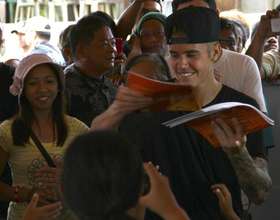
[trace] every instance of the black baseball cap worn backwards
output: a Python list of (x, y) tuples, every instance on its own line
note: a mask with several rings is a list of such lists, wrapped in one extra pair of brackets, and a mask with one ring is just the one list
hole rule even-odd
[[(218, 14), (212, 9), (207, 8), (203, 7), (186, 7), (188, 8), (181, 9), (176, 11), (168, 17), (166, 22), (165, 29), (167, 41), (168, 44), (184, 44), (199, 43), (203, 43), (214, 42), (219, 40), (220, 26), (220, 20)], [(176, 33), (179, 33), (183, 37), (176, 37), (172, 36)]]

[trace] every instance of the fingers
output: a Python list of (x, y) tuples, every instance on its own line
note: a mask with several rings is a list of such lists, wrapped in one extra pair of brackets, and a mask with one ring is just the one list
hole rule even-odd
[(54, 203), (47, 205), (44, 206), (39, 208), (40, 210), (51, 214), (52, 215), (59, 210), (63, 209), (62, 208), (62, 206), (61, 202), (57, 202), (55, 203)]
[(216, 136), (222, 147), (241, 147), (245, 146), (246, 141), (243, 129), (242, 127), (236, 118), (232, 118), (229, 122), (230, 123), (226, 123), (225, 120), (218, 118), (212, 122), (212, 126), (214, 133)]
[(117, 54), (115, 58), (115, 64), (122, 64), (126, 62), (126, 57), (124, 53), (119, 53), (121, 54)]
[(44, 167), (40, 169), (36, 172), (34, 176), (35, 176), (36, 180), (41, 180), (41, 182), (44, 181), (49, 182), (53, 182), (51, 181), (56, 180), (58, 173), (58, 169), (56, 168)]
[(152, 162), (147, 162), (149, 163), (144, 163), (144, 168), (146, 172), (149, 177), (151, 185), (151, 188), (156, 182), (161, 181), (165, 182), (169, 184), (168, 178), (165, 176), (161, 174), (163, 173), (159, 172), (159, 165), (154, 166)]
[(235, 135), (235, 138), (241, 141), (243, 134), (244, 134), (243, 129), (240, 124), (236, 118), (232, 118), (234, 119), (231, 119)]
[(211, 186), (211, 188), (215, 194), (215, 190), (216, 191), (218, 190), (217, 194), (218, 193), (222, 194), (223, 197), (227, 197), (229, 193), (228, 189), (227, 188), (224, 184), (215, 184)]
[(227, 204), (227, 206), (232, 206), (231, 201), (232, 203), (232, 199), (231, 194), (225, 184), (215, 184), (211, 186), (211, 188), (213, 192), (217, 197), (219, 201), (219, 204), (222, 205), (222, 206)]
[(222, 192), (219, 188), (217, 188), (213, 190), (213, 192), (217, 197), (219, 201), (219, 203), (224, 204), (226, 201), (224, 196)]
[(129, 112), (137, 110), (143, 108), (147, 107), (152, 104), (153, 100), (151, 97), (147, 97), (143, 96), (140, 92), (136, 91), (134, 91), (126, 87), (121, 85), (118, 90), (115, 101), (114, 102), (114, 107), (115, 107), (123, 111), (124, 112)]
[(60, 215), (63, 208), (61, 202), (56, 202), (58, 203), (55, 203), (43, 206), (39, 208), (38, 207), (38, 212), (40, 212), (42, 216), (46, 219), (55, 219)]
[(151, 183), (152, 184), (155, 178), (155, 176), (160, 175), (158, 172), (157, 168), (150, 162), (146, 163), (144, 163), (144, 168), (150, 179)]
[(222, 127), (215, 121), (212, 121), (211, 123), (214, 133), (216, 136), (216, 137), (218, 140), (221, 146), (225, 147), (227, 144), (227, 138), (224, 132)]
[(37, 205), (39, 200), (39, 196), (36, 192), (35, 194), (33, 194), (32, 198), (29, 204), (29, 207), (33, 208), (37, 207)]
[(127, 97), (127, 96), (130, 97), (140, 98), (146, 100), (150, 100), (151, 102), (152, 98), (151, 97), (147, 97), (142, 94), (141, 92), (130, 89), (127, 87), (123, 85), (121, 85), (118, 90), (118, 92), (116, 98), (116, 99), (120, 99), (120, 100)]

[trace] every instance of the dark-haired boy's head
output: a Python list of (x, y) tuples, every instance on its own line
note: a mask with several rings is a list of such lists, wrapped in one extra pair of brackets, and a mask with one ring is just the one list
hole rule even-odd
[(179, 9), (185, 8), (190, 6), (199, 7), (208, 7), (216, 11), (217, 9), (216, 3), (215, 0), (173, 0), (172, 5), (173, 12)]
[(104, 19), (99, 16), (95, 15), (89, 15), (79, 20), (72, 30), (70, 36), (70, 42), (71, 50), (74, 60), (75, 64), (84, 72), (94, 74), (97, 76), (101, 75), (113, 68), (116, 49), (115, 46), (115, 39), (110, 28), (108, 24)]
[(85, 219), (86, 216), (89, 219), (125, 219), (126, 211), (136, 205), (141, 194), (144, 172), (141, 157), (138, 151), (139, 149), (128, 143), (126, 139), (116, 132), (112, 131), (97, 131), (79, 136), (72, 142), (66, 152), (64, 162), (64, 167), (62, 177), (62, 184), (64, 197), (65, 201), (71, 210), (81, 219)]

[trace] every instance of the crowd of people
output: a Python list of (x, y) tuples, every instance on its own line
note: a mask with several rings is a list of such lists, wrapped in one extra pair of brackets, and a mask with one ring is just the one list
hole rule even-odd
[[(262, 88), (262, 81), (275, 82), (280, 77), (278, 35), (271, 30), (270, 20), (279, 17), (279, 8), (269, 11), (262, 16), (251, 37), (251, 44), (247, 47), (250, 31), (243, 19), (220, 16), (214, 0), (172, 0), (173, 13), (167, 17), (161, 13), (160, 0), (133, 0), (116, 22), (106, 13), (99, 11), (83, 17), (76, 23), (66, 27), (60, 35), (59, 45), (51, 45), (50, 40), (50, 26), (47, 22), (34, 19), (26, 21), (21, 28), (11, 31), (18, 37), (21, 50), (16, 59), (10, 59), (0, 64), (0, 219), (17, 220), (47, 220), (51, 219), (68, 220), (114, 219), (219, 220), (250, 220), (250, 203), (260, 205), (265, 201), (272, 186), (268, 168), (268, 145), (266, 136), (272, 130), (258, 131), (245, 135), (241, 122), (234, 118), (227, 120), (221, 118), (212, 121), (211, 127), (221, 147), (215, 148), (196, 131), (183, 125), (172, 128), (164, 127), (163, 122), (191, 112), (185, 110), (155, 112), (147, 109), (157, 101), (127, 87), (126, 80), (131, 71), (156, 80), (178, 83), (190, 88), (199, 106), (205, 107), (224, 102), (239, 102), (252, 105), (268, 115)], [(4, 42), (0, 28), (0, 44)]]

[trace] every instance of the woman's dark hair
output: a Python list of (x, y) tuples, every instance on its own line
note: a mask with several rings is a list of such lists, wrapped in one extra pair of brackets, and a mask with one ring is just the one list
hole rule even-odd
[[(31, 130), (31, 126), (35, 119), (33, 112), (32, 107), (28, 101), (24, 94), (24, 88), (19, 100), (19, 110), (12, 124), (11, 130), (13, 139), (13, 143), (16, 145), (23, 145), (28, 142), (30, 135)], [(56, 65), (48, 64), (53, 71), (56, 77), (58, 84), (58, 93), (53, 103), (53, 121), (55, 124), (56, 132), (57, 130), (56, 137), (56, 142), (57, 146), (62, 146), (66, 139), (68, 133), (68, 129), (65, 121), (64, 108), (64, 86), (61, 80), (60, 76), (62, 69)]]
[(144, 171), (139, 151), (139, 149), (132, 145), (123, 137), (118, 132), (102, 130), (84, 134), (75, 138), (66, 151), (64, 161), (64, 168), (62, 174), (62, 187), (64, 199), (66, 204), (77, 216), (81, 220), (87, 219), (106, 220), (111, 220), (132, 219), (125, 213), (131, 208), (135, 207), (141, 194)]
[(129, 71), (133, 66), (142, 62), (148, 61), (154, 63), (154, 67), (155, 66), (157, 71), (153, 74), (155, 74), (155, 79), (163, 81), (170, 81), (171, 79), (171, 75), (169, 67), (167, 63), (164, 58), (160, 55), (155, 53), (143, 53), (145, 54), (138, 55), (130, 59), (126, 65), (125, 68), (126, 71)]

